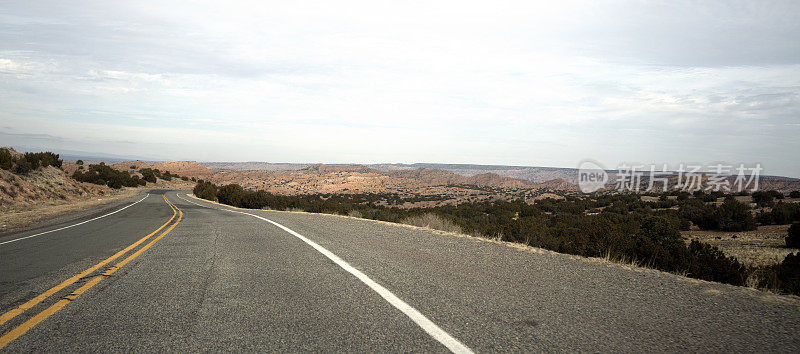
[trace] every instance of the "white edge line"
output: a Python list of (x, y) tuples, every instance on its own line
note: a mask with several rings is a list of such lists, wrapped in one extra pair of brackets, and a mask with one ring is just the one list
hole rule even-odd
[(407, 316), (432, 337), (438, 341), (454, 353), (473, 353), (472, 350), (450, 335), (420, 312), (395, 295), (390, 291), (370, 278), (366, 275), (320, 245), (298, 233), (278, 223), (266, 218), (257, 215), (239, 211), (222, 208), (217, 208), (201, 205), (176, 194), (180, 199), (202, 207), (247, 215), (257, 218), (270, 223), (278, 227), (296, 237), (309, 245), (328, 258), (343, 269), (354, 276), (377, 293), (393, 306), (399, 310)]
[(147, 198), (150, 194), (148, 193), (147, 195), (138, 201), (131, 204), (115, 211), (93, 218), (82, 222), (67, 226), (56, 229), (43, 232), (35, 234), (4, 242), (0, 242), (0, 245), (11, 243), (22, 240), (35, 237), (54, 232), (59, 231), (77, 226), (108, 216), (112, 215), (128, 208), (132, 206), (137, 204)]

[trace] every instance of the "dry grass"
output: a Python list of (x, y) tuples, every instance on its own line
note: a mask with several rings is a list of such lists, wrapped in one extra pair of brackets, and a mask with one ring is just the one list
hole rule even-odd
[(460, 227), (452, 222), (432, 213), (427, 213), (422, 215), (409, 217), (402, 220), (401, 223), (404, 224), (442, 231), (461, 234), (463, 231)]
[(682, 233), (687, 242), (694, 239), (717, 247), (727, 255), (734, 257), (745, 265), (756, 267), (766, 266), (779, 263), (785, 258), (787, 254), (797, 252), (799, 249), (785, 248), (785, 239), (789, 225), (768, 225), (759, 227), (755, 231), (735, 232), (709, 231), (702, 230), (685, 231)]
[(360, 211), (356, 210), (352, 210), (347, 213), (348, 216), (356, 218), (363, 218), (363, 214)]
[(645, 268), (652, 268), (650, 265), (634, 258), (630, 258), (625, 256), (619, 257), (612, 256), (610, 251), (608, 251), (601, 257), (598, 258), (605, 262), (620, 264), (634, 267)]

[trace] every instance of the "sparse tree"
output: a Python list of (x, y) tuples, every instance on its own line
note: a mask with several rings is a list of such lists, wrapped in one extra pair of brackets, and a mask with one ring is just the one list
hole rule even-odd
[(754, 230), (756, 229), (756, 224), (755, 219), (752, 214), (750, 208), (746, 205), (737, 201), (732, 197), (728, 197), (717, 210), (716, 216), (719, 224), (719, 229), (723, 231), (734, 231), (732, 232)]

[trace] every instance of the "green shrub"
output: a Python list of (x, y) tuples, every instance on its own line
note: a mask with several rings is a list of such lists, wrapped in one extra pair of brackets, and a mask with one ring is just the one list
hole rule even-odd
[[(736, 232), (740, 231), (755, 230), (757, 226), (756, 221), (752, 214), (749, 206), (736, 200), (729, 195), (718, 208), (712, 204), (707, 204), (698, 199), (686, 200), (679, 208), (678, 214), (680, 218), (691, 221), (702, 229), (709, 230), (716, 230)], [(682, 228), (686, 230), (686, 225), (684, 221)]]
[(743, 203), (739, 202), (732, 197), (728, 197), (717, 210), (716, 217), (720, 230), (733, 232), (755, 230), (757, 226), (754, 218), (749, 207)]
[(18, 174), (25, 174), (40, 167), (55, 166), (53, 167), (61, 168), (62, 164), (62, 160), (59, 159), (59, 155), (51, 152), (39, 152), (35, 153), (29, 152), (25, 153), (21, 158), (14, 158), (10, 151), (7, 149), (0, 149), (0, 168), (12, 171)]
[(792, 198), (800, 198), (800, 191), (795, 190), (795, 191), (790, 192), (789, 197)]
[(265, 191), (244, 191), (241, 201), (239, 206), (244, 208), (257, 209), (262, 209), (267, 206), (272, 195)]
[(4, 169), (5, 170), (11, 170), (14, 166), (14, 161), (13, 157), (9, 151), (5, 149), (0, 149), (0, 168)]
[(13, 170), (15, 173), (20, 174), (26, 174), (30, 172), (33, 168), (29, 162), (25, 159), (24, 158), (20, 159), (15, 160), (15, 166)]
[(740, 286), (744, 285), (749, 274), (749, 272), (745, 266), (740, 264), (735, 258), (725, 256), (723, 252), (716, 248), (710, 245), (696, 241), (692, 241), (689, 246), (689, 251), (692, 256), (688, 270), (688, 275), (695, 278), (726, 283)]
[(775, 199), (783, 199), (784, 197), (783, 193), (773, 190), (768, 191), (757, 191), (752, 193), (753, 202), (757, 203), (760, 206), (771, 206)]
[(800, 248), (800, 223), (793, 223), (788, 230), (788, 235), (785, 239), (786, 247), (793, 248)]
[(680, 217), (690, 221), (702, 229), (711, 230), (719, 228), (719, 222), (716, 216), (716, 207), (712, 205), (703, 203), (702, 201), (695, 199), (687, 200), (679, 207), (679, 213)]
[(74, 179), (79, 181), (102, 185), (106, 185), (112, 188), (117, 189), (124, 187), (136, 187), (142, 185), (144, 181), (137, 176), (131, 176), (129, 172), (118, 171), (104, 164), (99, 164), (95, 165), (91, 164), (86, 172), (82, 172), (81, 170), (77, 170), (72, 176)]
[(794, 222), (800, 221), (800, 204), (796, 203), (787, 203), (780, 201), (775, 203), (770, 211), (766, 212), (762, 212), (758, 214), (758, 222), (763, 225), (776, 224), (781, 225), (790, 224)]
[(789, 294), (800, 295), (800, 253), (787, 255), (781, 263), (761, 269), (759, 273), (759, 286), (771, 289), (776, 289)]
[(147, 182), (154, 183), (156, 183), (156, 174), (155, 170), (148, 168), (144, 168), (139, 171), (142, 175), (142, 179)]
[(222, 186), (218, 189), (217, 194), (217, 200), (221, 203), (239, 207), (241, 205), (241, 201), (244, 195), (244, 189), (240, 185), (236, 184), (230, 184)]
[(54, 166), (53, 167), (61, 168), (63, 161), (59, 157), (59, 155), (51, 152), (37, 152), (39, 153), (26, 152), (24, 155), (24, 159), (28, 161), (32, 169), (37, 169), (40, 167)]
[(791, 223), (796, 221), (800, 221), (800, 204), (796, 203), (784, 203), (783, 201), (779, 201), (772, 209), (770, 213), (771, 215), (772, 223), (782, 225)]
[(217, 188), (214, 184), (205, 182), (200, 182), (193, 188), (193, 194), (199, 198), (213, 201), (217, 201)]
[(84, 161), (82, 160), (77, 160), (76, 163), (78, 165), (83, 165), (84, 163)]

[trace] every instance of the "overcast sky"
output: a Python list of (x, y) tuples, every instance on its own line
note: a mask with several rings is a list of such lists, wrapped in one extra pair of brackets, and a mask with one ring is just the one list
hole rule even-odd
[(0, 1), (0, 145), (97, 152), (155, 158), (212, 161), (330, 162), (436, 162), (575, 167), (589, 157), (613, 168), (622, 162), (661, 163), (762, 163), (769, 174), (800, 177), (800, 1), (518, 1), (368, 1), (196, 2), (144, 1)]

